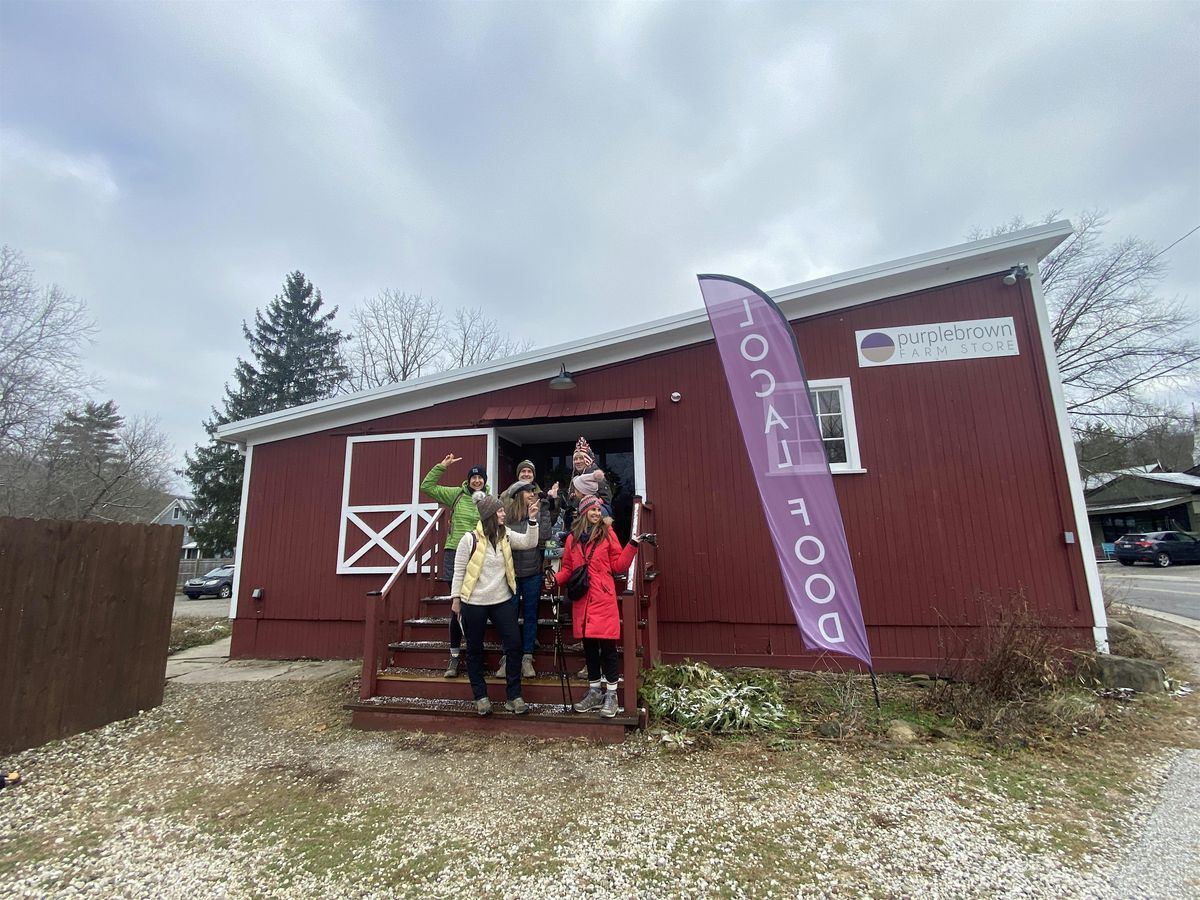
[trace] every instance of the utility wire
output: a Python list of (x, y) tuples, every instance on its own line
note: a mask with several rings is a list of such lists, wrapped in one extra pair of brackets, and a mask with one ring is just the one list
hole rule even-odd
[(1191, 229), (1191, 230), (1151, 257), (1149, 261), (1155, 259), (1163, 254), (1198, 230), (1200, 230), (1200, 224)]

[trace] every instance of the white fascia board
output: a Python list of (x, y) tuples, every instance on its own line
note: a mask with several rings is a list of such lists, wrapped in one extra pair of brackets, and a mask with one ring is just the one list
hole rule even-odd
[[(458, 370), (453, 370), (349, 395), (339, 396), (218, 427), (216, 436), (223, 441), (251, 444), (274, 441), (416, 410), (482, 393), (549, 379), (558, 374), (560, 362), (576, 373), (712, 340), (713, 334), (705, 311), (683, 313), (628, 328)], [(1023, 263), (1036, 263), (1073, 232), (1069, 222), (1062, 221), (830, 276), (770, 292), (787, 317), (794, 320), (969, 279)]]

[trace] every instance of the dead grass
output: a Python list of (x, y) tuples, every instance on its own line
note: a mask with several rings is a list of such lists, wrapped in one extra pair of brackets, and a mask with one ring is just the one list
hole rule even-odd
[(169, 654), (173, 654), (189, 648), (214, 642), (230, 635), (232, 630), (230, 620), (226, 617), (206, 617), (202, 618), (182, 618), (173, 620), (169, 641)]

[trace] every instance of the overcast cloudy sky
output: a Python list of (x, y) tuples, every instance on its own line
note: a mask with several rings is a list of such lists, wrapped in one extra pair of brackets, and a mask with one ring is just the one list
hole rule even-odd
[[(24, 252), (40, 278), (86, 299), (101, 328), (87, 360), (125, 414), (154, 413), (181, 453), (203, 438), (201, 424), (245, 350), (240, 324), (279, 292), (286, 272), (300, 268), (343, 312), (384, 287), (425, 292), (452, 307), (475, 304), (544, 345), (701, 306), (693, 273), (725, 270), (770, 288), (961, 242), (973, 227), (1095, 207), (1109, 210), (1111, 236), (1136, 235), (1165, 246), (1200, 222), (1200, 3), (291, 3), (102, 3), (5, 0), (0, 6), (0, 240)], [(1200, 299), (1199, 233), (1169, 252), (1168, 294)]]

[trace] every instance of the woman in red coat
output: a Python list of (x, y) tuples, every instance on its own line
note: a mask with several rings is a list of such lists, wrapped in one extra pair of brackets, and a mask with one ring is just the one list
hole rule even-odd
[[(578, 713), (599, 709), (602, 716), (613, 717), (617, 714), (617, 690), (619, 675), (617, 643), (621, 636), (619, 614), (613, 572), (628, 570), (636, 555), (638, 547), (636, 536), (624, 550), (603, 517), (602, 500), (594, 494), (580, 500), (579, 512), (565, 546), (560, 570), (555, 578), (559, 587), (564, 586), (575, 568), (587, 565), (589, 587), (585, 596), (573, 602), (572, 616), (575, 638), (582, 640), (587, 665), (589, 691), (574, 707)], [(601, 690), (602, 675), (605, 690)]]

